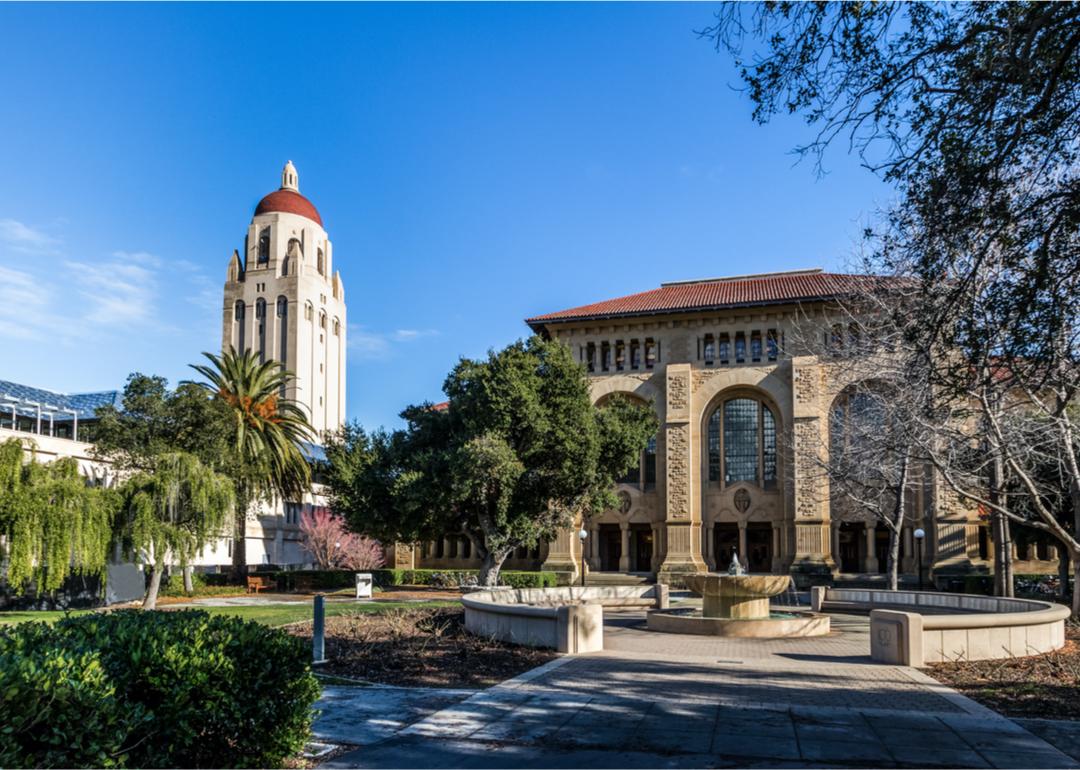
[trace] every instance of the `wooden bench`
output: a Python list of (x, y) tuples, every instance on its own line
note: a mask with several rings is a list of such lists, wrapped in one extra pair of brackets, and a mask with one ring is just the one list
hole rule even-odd
[(253, 592), (257, 594), (261, 590), (267, 589), (271, 588), (271, 583), (269, 579), (261, 576), (248, 576), (246, 580), (248, 594)]

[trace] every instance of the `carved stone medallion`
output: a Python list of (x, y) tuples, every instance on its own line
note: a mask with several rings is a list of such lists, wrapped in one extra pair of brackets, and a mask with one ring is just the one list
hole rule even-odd
[(618, 508), (621, 514), (625, 514), (629, 512), (632, 504), (632, 500), (630, 494), (624, 490), (618, 493), (619, 500), (619, 504)]
[(741, 513), (745, 513), (749, 508), (751, 501), (750, 495), (746, 489), (742, 487), (742, 489), (737, 490), (734, 496), (734, 504), (737, 510)]

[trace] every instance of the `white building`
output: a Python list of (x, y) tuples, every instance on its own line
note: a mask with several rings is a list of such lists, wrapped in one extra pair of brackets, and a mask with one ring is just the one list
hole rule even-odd
[[(261, 199), (247, 228), (243, 256), (236, 250), (229, 261), (224, 289), (222, 349), (254, 349), (266, 360), (276, 360), (296, 376), (283, 395), (303, 405), (319, 437), (342, 426), (345, 415), (346, 312), (341, 274), (333, 270), (333, 248), (315, 206), (299, 192), (297, 171), (290, 160), (282, 170), (281, 187)], [(64, 394), (0, 380), (0, 441), (16, 436), (44, 463), (60, 457), (76, 457), (84, 473), (108, 484), (114, 477), (109, 466), (93, 457), (91, 443), (95, 408), (107, 403), (119, 406), (121, 392)], [(244, 547), (248, 566), (297, 567), (311, 560), (300, 547), (299, 521), (302, 512), (327, 503), (317, 489), (297, 501), (260, 504), (248, 521)], [(231, 536), (226, 536), (205, 549), (195, 565), (206, 569), (230, 566), (235, 545)], [(305, 448), (312, 460), (323, 457), (319, 444)]]

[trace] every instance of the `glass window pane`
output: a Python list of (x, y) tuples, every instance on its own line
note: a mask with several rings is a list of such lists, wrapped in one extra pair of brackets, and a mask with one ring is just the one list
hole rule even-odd
[(725, 483), (729, 484), (744, 481), (756, 482), (758, 467), (758, 402), (751, 399), (733, 399), (724, 404), (724, 449)]
[(711, 415), (709, 419), (707, 432), (708, 436), (708, 457), (709, 481), (718, 481), (720, 477), (720, 432), (721, 410), (717, 408)]
[(774, 488), (776, 484), (777, 449), (776, 444), (776, 431), (774, 415), (768, 407), (762, 405), (763, 415), (763, 474), (764, 488), (769, 489)]

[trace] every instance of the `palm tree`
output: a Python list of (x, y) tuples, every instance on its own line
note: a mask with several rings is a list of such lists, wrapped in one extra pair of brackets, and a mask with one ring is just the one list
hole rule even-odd
[(211, 365), (191, 365), (208, 380), (202, 385), (228, 406), (231, 413), (233, 458), (231, 473), (234, 479), (236, 507), (234, 528), (233, 569), (238, 579), (246, 574), (245, 534), (247, 517), (251, 504), (258, 499), (297, 497), (310, 487), (310, 469), (302, 447), (315, 436), (303, 406), (282, 396), (293, 375), (275, 361), (260, 362), (258, 354), (250, 350), (240, 353), (231, 347), (220, 356), (204, 353)]

